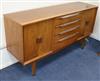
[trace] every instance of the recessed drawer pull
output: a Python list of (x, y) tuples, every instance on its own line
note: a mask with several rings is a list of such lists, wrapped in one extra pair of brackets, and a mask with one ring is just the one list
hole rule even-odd
[(60, 17), (62, 19), (63, 19), (75, 16), (79, 15), (79, 13), (76, 13), (72, 14)]
[(61, 35), (74, 30), (80, 27), (81, 26), (77, 26), (68, 30), (63, 31), (57, 34), (60, 35)]
[(57, 26), (55, 27), (62, 27), (75, 23), (81, 20), (80, 19), (67, 23)]
[(70, 38), (78, 34), (80, 32), (77, 32), (73, 34), (63, 38), (57, 41), (60, 42), (61, 42)]

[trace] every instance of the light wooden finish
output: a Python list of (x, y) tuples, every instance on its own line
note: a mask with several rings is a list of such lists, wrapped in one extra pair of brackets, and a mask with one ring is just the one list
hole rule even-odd
[(82, 13), (83, 15), (83, 21), (84, 27), (83, 25), (84, 29), (84, 34), (85, 36), (90, 35), (93, 30), (94, 23), (97, 9), (95, 8), (96, 9), (87, 10)]
[[(33, 24), (28, 25), (26, 26), (25, 24), (24, 31), (24, 45), (25, 53), (24, 51), (25, 55), (25, 61), (27, 61), (33, 59), (33, 57), (39, 56), (48, 52), (51, 51), (51, 44), (52, 32), (51, 34), (52, 30), (52, 26), (53, 28), (52, 24), (52, 20), (47, 20), (49, 21), (44, 21)], [(41, 41), (40, 42), (36, 41), (40, 39)]]
[(66, 30), (67, 31), (69, 31), (75, 28), (76, 27), (82, 26), (79, 24), (82, 22), (78, 22), (71, 24), (67, 26), (66, 26), (61, 27), (60, 25), (58, 29), (58, 25), (56, 29), (55, 27), (55, 34), (57, 34)]
[[(81, 16), (80, 13), (81, 12), (77, 13), (77, 16), (76, 13), (72, 13), (71, 17), (68, 16), (66, 15), (59, 17), (55, 18), (55, 26), (57, 27), (61, 26), (61, 27), (65, 25), (70, 25), (68, 24), (74, 23), (79, 21)], [(67, 16), (67, 18), (65, 17)], [(75, 14), (75, 15), (74, 16), (74, 14)]]
[(70, 32), (76, 30), (78, 31), (80, 27), (80, 25), (78, 26), (76, 26), (68, 30), (65, 30), (59, 33), (58, 34), (58, 35), (62, 35)]
[(97, 6), (84, 3), (80, 2), (73, 2), (75, 3), (71, 3), (59, 5), (48, 7), (43, 8), (33, 9), (25, 11), (17, 12), (9, 14), (6, 15), (16, 22), (22, 24), (20, 25), (24, 25), (37, 22), (52, 18), (59, 16), (66, 15), (68, 14), (77, 12), (82, 11), (87, 9), (96, 8)]
[(7, 46), (7, 50), (9, 50), (22, 64), (24, 61), (24, 56), (23, 49), (24, 51), (23, 46), (23, 27), (19, 24), (18, 24), (9, 18), (5, 17), (4, 16), (5, 24), (5, 30), (6, 38)]
[(97, 10), (97, 6), (79, 2), (75, 2), (75, 3), (64, 4), (55, 6), (37, 9), (35, 9), (24, 11), (6, 14), (4, 15), (5, 27), (6, 34), (7, 48), (22, 64), (25, 65), (32, 63), (32, 74), (35, 74), (36, 70), (36, 65), (37, 61), (45, 57), (53, 54), (64, 48), (69, 45), (70, 45), (75, 42), (78, 41), (82, 40), (89, 36), (92, 33), (96, 15)]
[(25, 64), (22, 65), (26, 65), (36, 61), (41, 59), (47, 56), (48, 56), (54, 52), (55, 51), (52, 51), (48, 52), (44, 54), (34, 58), (23, 63)]
[(76, 41), (79, 36), (79, 33), (77, 32), (74, 33), (67, 36), (65, 35), (62, 37), (55, 37), (53, 41), (54, 42), (52, 46), (54, 47), (52, 47), (54, 50), (59, 49), (64, 48), (64, 47), (69, 45)]
[(37, 24), (30, 24), (32, 25), (27, 25), (27, 27), (24, 27), (23, 33), (24, 33), (23, 37), (24, 35), (24, 62), (33, 58), (34, 57), (39, 56), (37, 55), (38, 45), (36, 43), (37, 35), (38, 37), (38, 33), (37, 30), (38, 32)]

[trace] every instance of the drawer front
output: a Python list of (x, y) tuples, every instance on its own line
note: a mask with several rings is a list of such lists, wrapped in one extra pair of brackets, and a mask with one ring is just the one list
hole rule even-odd
[[(80, 24), (80, 20), (76, 20), (74, 21), (60, 25), (55, 27), (55, 34), (57, 34), (63, 32), (69, 32), (76, 29), (79, 29), (81, 22)], [(70, 23), (71, 23), (71, 24), (70, 25)]]
[(72, 21), (80, 19), (80, 12), (76, 13), (75, 13), (63, 16), (59, 17), (58, 16), (55, 20), (55, 26), (57, 26), (65, 23), (72, 22)]
[(55, 19), (55, 23), (53, 24), (55, 24), (53, 38), (53, 49), (56, 49), (54, 50), (59, 49), (60, 49), (71, 44), (77, 40), (80, 35), (81, 20), (81, 14), (79, 13), (76, 13), (72, 14), (64, 16), (59, 17)]
[(55, 37), (54, 40), (57, 41), (60, 39), (61, 39), (68, 36), (72, 35), (76, 33), (79, 33), (79, 26), (76, 27), (72, 29), (63, 31), (63, 32), (58, 33), (53, 37)]
[(76, 41), (79, 36), (79, 33), (77, 32), (74, 33), (67, 36), (61, 37), (54, 37), (56, 38), (53, 45), (53, 49), (57, 49), (55, 50), (59, 49), (64, 48), (64, 47), (69, 45)]

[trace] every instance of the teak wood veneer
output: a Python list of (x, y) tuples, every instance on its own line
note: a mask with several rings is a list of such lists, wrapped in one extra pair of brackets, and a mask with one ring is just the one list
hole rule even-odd
[(78, 2), (74, 2), (72, 3), (71, 3), (59, 5), (48, 7), (36, 9), (34, 9), (23, 11), (12, 13), (4, 14), (5, 29), (6, 35), (7, 48), (11, 53), (13, 55), (19, 60), (19, 62), (25, 65), (32, 63), (32, 72), (34, 75), (36, 68), (36, 62), (40, 59), (44, 57), (55, 53), (56, 52), (77, 41), (81, 41), (87, 37), (92, 33), (96, 15), (97, 9), (98, 7), (94, 5), (87, 4), (87, 3)]

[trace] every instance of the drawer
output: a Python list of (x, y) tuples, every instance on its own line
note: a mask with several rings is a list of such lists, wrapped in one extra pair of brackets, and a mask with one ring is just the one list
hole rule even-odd
[(74, 21), (80, 19), (81, 15), (80, 16), (80, 12), (76, 13), (75, 13), (63, 16), (55, 18), (55, 26), (56, 26), (66, 23)]
[(75, 33), (74, 33), (70, 35), (62, 37), (55, 37), (54, 44), (53, 45), (53, 49), (59, 49), (64, 48), (64, 47), (69, 45), (76, 41), (79, 36), (79, 33), (77, 32)]
[(60, 39), (73, 34), (78, 32), (79, 34), (79, 27), (81, 26), (77, 26), (71, 29), (67, 30), (57, 33), (54, 35), (55, 39), (56, 40)]
[[(76, 23), (69, 22), (73, 24), (66, 23), (65, 22), (66, 25), (62, 25), (64, 26), (60, 25), (55, 27), (55, 34), (57, 34), (61, 32), (68, 32), (74, 30), (78, 28), (79, 30), (79, 28), (81, 25), (81, 24), (80, 20), (76, 20), (78, 21), (72, 21)], [(70, 24), (68, 25), (66, 24)]]

